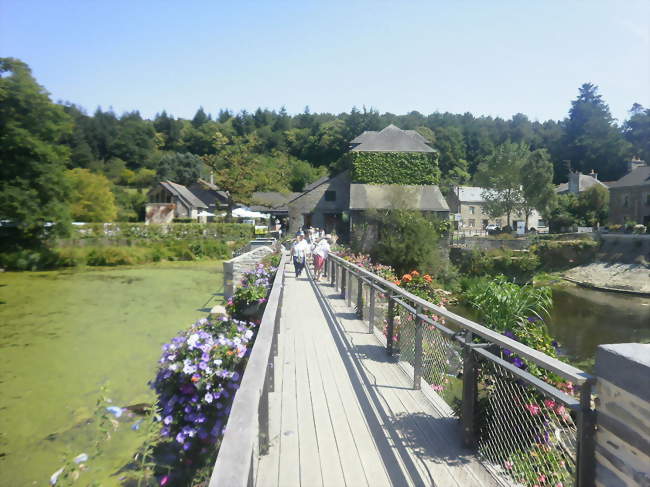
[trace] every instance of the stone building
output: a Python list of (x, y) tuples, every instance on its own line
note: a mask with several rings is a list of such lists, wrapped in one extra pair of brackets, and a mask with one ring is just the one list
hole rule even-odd
[[(455, 186), (447, 197), (451, 214), (460, 215), (460, 221), (456, 216), (454, 225), (457, 230), (480, 233), (484, 231), (487, 225), (492, 224), (502, 227), (507, 226), (507, 215), (502, 215), (496, 218), (489, 216), (485, 208), (486, 202), (482, 195), (484, 190), (482, 187), (464, 186)], [(537, 210), (533, 210), (528, 219), (528, 229), (533, 228), (537, 231), (547, 231), (547, 223), (541, 216)], [(511, 228), (516, 229), (518, 221), (524, 221), (526, 216), (521, 213), (515, 212), (511, 214)]]
[(629, 172), (624, 176), (615, 182), (609, 184), (610, 198), (610, 211), (609, 218), (610, 222), (617, 224), (624, 224), (628, 221), (650, 225), (650, 167), (642, 161), (635, 160), (630, 162), (628, 165)]
[(198, 215), (200, 211), (208, 209), (208, 205), (202, 201), (185, 186), (169, 181), (161, 181), (156, 187), (149, 191), (148, 196), (149, 201), (146, 205), (146, 223), (168, 223), (172, 222), (174, 218), (183, 218), (198, 219)]
[(592, 170), (589, 174), (583, 174), (578, 171), (569, 170), (569, 179), (567, 183), (562, 183), (556, 186), (556, 194), (573, 194), (577, 195), (596, 185), (599, 185), (605, 188), (609, 185), (599, 180), (598, 179), (598, 174)]

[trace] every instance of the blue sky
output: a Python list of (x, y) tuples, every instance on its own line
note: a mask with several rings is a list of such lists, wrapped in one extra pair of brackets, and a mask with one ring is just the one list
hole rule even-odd
[(266, 1), (91, 1), (60, 1), (0, 0), (0, 56), (18, 57), (29, 64), (37, 80), (49, 90), (54, 100), (69, 100), (90, 110), (112, 106), (116, 112), (138, 109), (147, 118), (164, 109), (178, 116), (191, 117), (200, 105), (213, 114), (220, 108), (243, 109), (287, 107), (289, 113), (301, 112), (307, 104), (312, 111), (347, 112), (354, 104), (400, 114), (414, 109), (427, 114), (435, 111), (507, 117), (520, 111), (537, 120), (564, 118), (583, 81), (598, 85), (614, 116), (622, 121), (634, 101), (650, 108), (650, 0), (576, 0), (390, 1)]

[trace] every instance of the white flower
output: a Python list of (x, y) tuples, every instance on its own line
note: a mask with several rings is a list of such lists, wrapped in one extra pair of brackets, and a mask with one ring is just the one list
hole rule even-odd
[(176, 372), (178, 370), (179, 364), (177, 363), (173, 363), (169, 365), (168, 369), (174, 372)]

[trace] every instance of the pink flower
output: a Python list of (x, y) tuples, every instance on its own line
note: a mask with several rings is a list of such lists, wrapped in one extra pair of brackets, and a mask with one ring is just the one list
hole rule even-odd
[(540, 474), (537, 480), (541, 483), (545, 483), (546, 481), (546, 476), (544, 474)]
[(504, 463), (504, 467), (509, 470), (513, 469), (514, 464), (510, 461), (505, 461)]
[(160, 485), (163, 486), (167, 484), (169, 480), (169, 476), (165, 475), (167, 476), (163, 476), (160, 481)]
[(547, 408), (552, 409), (556, 406), (556, 404), (553, 400), (549, 399), (545, 399), (547, 400), (544, 400), (544, 404)]
[(557, 482), (559, 483), (556, 483), (555, 487), (564, 487), (562, 482)]
[(538, 405), (534, 404), (526, 404), (525, 407), (531, 414), (532, 415), (536, 415), (540, 413), (541, 409)]
[(437, 392), (440, 392), (444, 390), (444, 387), (441, 385), (432, 385), (432, 389)]

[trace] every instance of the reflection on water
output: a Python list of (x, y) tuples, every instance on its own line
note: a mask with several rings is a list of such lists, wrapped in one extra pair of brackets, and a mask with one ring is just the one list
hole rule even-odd
[(584, 288), (571, 286), (571, 287), (553, 289), (553, 308), (548, 325), (550, 334), (558, 340), (564, 350), (571, 358), (580, 360), (593, 357), (599, 344), (637, 342), (650, 340), (650, 298), (645, 298), (592, 290)]

